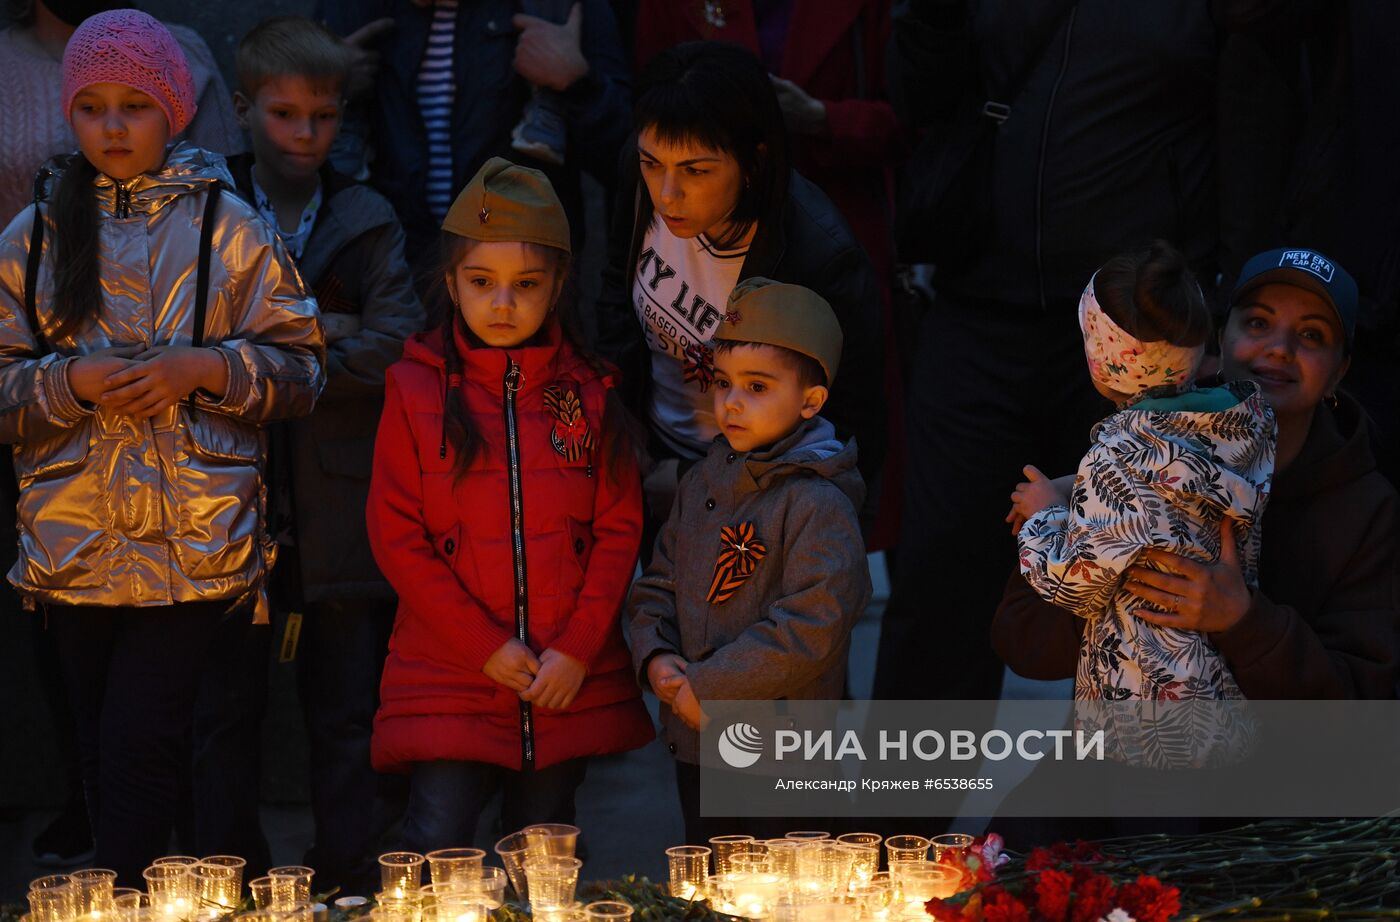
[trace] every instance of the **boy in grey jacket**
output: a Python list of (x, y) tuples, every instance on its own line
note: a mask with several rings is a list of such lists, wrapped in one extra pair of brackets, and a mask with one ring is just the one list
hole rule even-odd
[(733, 289), (715, 344), (715, 415), (722, 431), (703, 460), (686, 474), (648, 570), (634, 585), (628, 603), (630, 644), (639, 676), (662, 700), (663, 735), (677, 760), (677, 777), (688, 842), (710, 837), (699, 815), (698, 731), (705, 720), (702, 700), (835, 699), (842, 697), (851, 628), (870, 599), (871, 587), (857, 515), (864, 493), (853, 442), (842, 444), (820, 412), (840, 357), (842, 333), (830, 305), (809, 289), (752, 277)]

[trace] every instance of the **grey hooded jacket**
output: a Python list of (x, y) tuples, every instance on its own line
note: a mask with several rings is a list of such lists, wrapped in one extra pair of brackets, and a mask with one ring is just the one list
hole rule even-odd
[(161, 169), (118, 182), (100, 173), (94, 183), (99, 215), (99, 255), (103, 302), (98, 320), (63, 338), (46, 335), (47, 351), (37, 341), (24, 311), (26, 263), (36, 207), (49, 223), (36, 288), (36, 311), (40, 326), (51, 327), (54, 228), (46, 206), (29, 206), (0, 235), (0, 442), (12, 443), (20, 490), (18, 508), (19, 558), (8, 577), (23, 596), (66, 605), (155, 606), (181, 602), (238, 598), (260, 589), (275, 552), (265, 530), (261, 423), (309, 414), (322, 387), (325, 352), (317, 308), (273, 230), (244, 202), (226, 190), (215, 217), (204, 342), (225, 358), (228, 388), (218, 399), (201, 392), (147, 420), (138, 419), (78, 401), (68, 384), (67, 367), (79, 357), (115, 345), (191, 345), (200, 226), (208, 190), (215, 184), (233, 185), (222, 157), (183, 143), (172, 150)]
[[(633, 586), (628, 604), (630, 646), (641, 683), (646, 686), (646, 664), (656, 654), (677, 653), (688, 662), (687, 677), (699, 701), (716, 700), (834, 699), (842, 698), (851, 630), (868, 603), (872, 590), (857, 514), (865, 493), (856, 465), (855, 441), (842, 445), (830, 423), (817, 416), (768, 451), (736, 453), (722, 437), (716, 439), (705, 458), (683, 477), (670, 517), (660, 533), (651, 566)], [(708, 602), (723, 560), (734, 558), (730, 539), (738, 537), (751, 554), (756, 542), (764, 548), (752, 571), (726, 600)], [(663, 735), (678, 760), (698, 762), (698, 735), (662, 706)]]

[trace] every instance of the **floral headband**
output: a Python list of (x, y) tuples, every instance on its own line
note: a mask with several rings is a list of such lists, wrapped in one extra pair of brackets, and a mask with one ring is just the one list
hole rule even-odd
[(1085, 354), (1092, 378), (1116, 392), (1131, 396), (1156, 387), (1181, 385), (1192, 381), (1204, 354), (1204, 346), (1185, 347), (1174, 345), (1166, 341), (1142, 342), (1119, 327), (1098, 304), (1094, 289), (1094, 274), (1080, 299), (1078, 318), (1084, 341)]

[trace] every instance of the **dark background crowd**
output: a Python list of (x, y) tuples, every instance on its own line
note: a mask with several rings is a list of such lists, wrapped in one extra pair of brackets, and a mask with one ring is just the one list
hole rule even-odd
[[(744, 45), (772, 74), (793, 164), (840, 212), (873, 269), (863, 339), (882, 357), (863, 386), (862, 469), (873, 495), (862, 515), (869, 551), (884, 551), (892, 577), (873, 682), (876, 698), (999, 698), (1005, 663), (988, 638), (1015, 559), (1001, 516), (1024, 463), (1061, 475), (1074, 471), (1090, 428), (1108, 409), (1087, 378), (1075, 308), (1086, 281), (1111, 255), (1164, 238), (1181, 250), (1222, 316), (1240, 268), (1256, 251), (1301, 245), (1326, 253), (1357, 279), (1362, 305), (1344, 388), (1369, 413), (1376, 466), (1393, 484), (1400, 480), (1400, 390), (1392, 374), (1400, 348), (1400, 175), (1388, 160), (1400, 146), (1400, 9), (1385, 0), (1156, 0), (1152, 2), (973, 0), (581, 0), (579, 16), (523, 30), (512, 19), (548, 5), (497, 0), (460, 4), (449, 154), (437, 157), (418, 138), (418, 71), (433, 0), (358, 0), (190, 4), (150, 0), (141, 8), (205, 43), (190, 59), (202, 84), (194, 141), (232, 156), (243, 149), (232, 109), (234, 51), (241, 36), (268, 15), (310, 15), (353, 43), (356, 63), (344, 127), (331, 156), (336, 168), (379, 189), (396, 207), (430, 320), (444, 309), (424, 277), (440, 214), (434, 172), (446, 170), (453, 195), (488, 157), (506, 152), (530, 89), (556, 80), (569, 138), (559, 163), (540, 163), (571, 216), (586, 337), (595, 342), (607, 330), (603, 266), (629, 225), (631, 139), (632, 78), (655, 53), (681, 42), (714, 39)], [(8, 593), (0, 634), (0, 809), (10, 818), (72, 804), (71, 754), (52, 718), (30, 645), (31, 619)], [(290, 670), (274, 668), (261, 781), (265, 798), (295, 801), (308, 796), (301, 724)], [(28, 202), (33, 163), (0, 153), (6, 219)], [(82, 830), (64, 829), (35, 850), (78, 854)], [(20, 3), (1, 42), (33, 28), (35, 9)], [(7, 112), (0, 105), (0, 131), (25, 131)]]

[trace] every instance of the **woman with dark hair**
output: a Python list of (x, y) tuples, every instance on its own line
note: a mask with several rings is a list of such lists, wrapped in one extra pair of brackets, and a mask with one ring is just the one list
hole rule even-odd
[(884, 442), (880, 301), (869, 259), (828, 197), (791, 168), (781, 108), (766, 70), (756, 57), (734, 45), (695, 41), (670, 48), (654, 57), (640, 77), (635, 103), (636, 157), (625, 157), (608, 267), (597, 309), (601, 351), (624, 367), (627, 396), (635, 413), (647, 423), (654, 467), (647, 479), (648, 527), (643, 554), (668, 510), (680, 472), (702, 456), (717, 434), (709, 389), (713, 375), (711, 344), (731, 289), (742, 279), (760, 275), (813, 289), (831, 304), (842, 326), (845, 346), (826, 414), (843, 438), (856, 436), (862, 474), (869, 483), (882, 462)]

